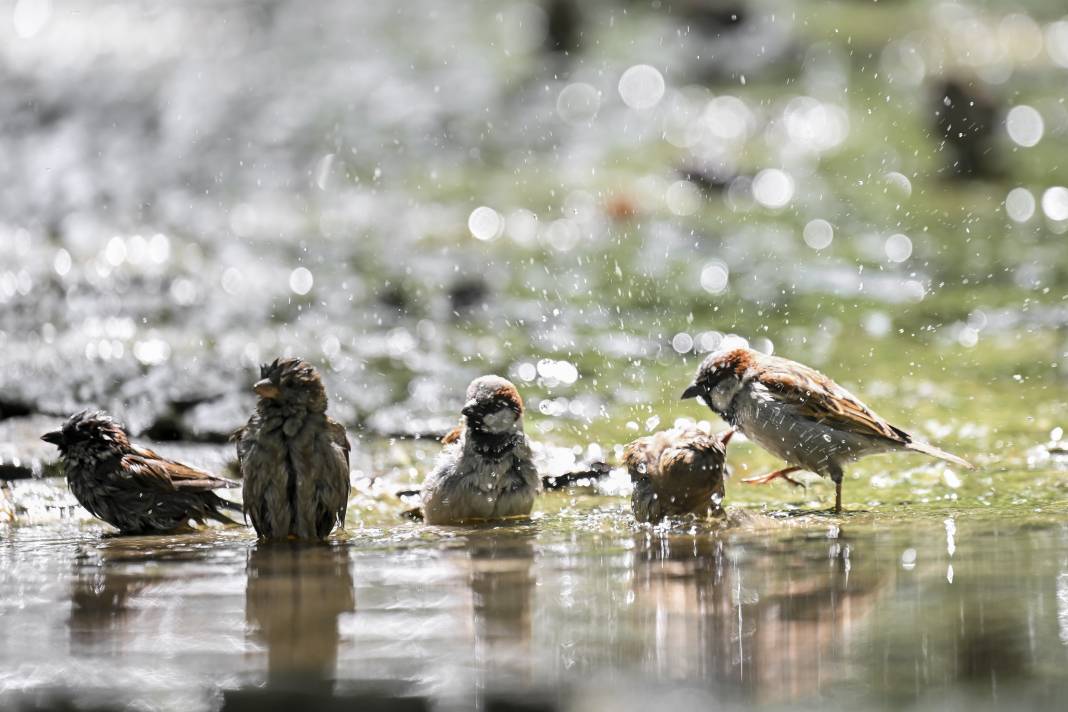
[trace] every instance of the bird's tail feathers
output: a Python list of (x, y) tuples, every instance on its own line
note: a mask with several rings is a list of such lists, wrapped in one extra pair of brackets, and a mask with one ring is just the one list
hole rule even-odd
[(909, 443), (906, 447), (911, 450), (929, 455), (960, 466), (970, 470), (976, 467), (962, 458), (947, 452), (927, 443), (914, 441)]
[(242, 504), (228, 500), (224, 498), (216, 496), (217, 500), (214, 504), (219, 507), (233, 511), (243, 513), (244, 511)]
[(242, 526), (242, 523), (234, 520), (224, 514), (221, 510), (227, 510), (239, 513), (247, 526), (247, 517), (244, 509), (241, 504), (223, 498), (216, 495), (213, 500), (209, 505), (210, 512), (209, 516), (221, 523)]

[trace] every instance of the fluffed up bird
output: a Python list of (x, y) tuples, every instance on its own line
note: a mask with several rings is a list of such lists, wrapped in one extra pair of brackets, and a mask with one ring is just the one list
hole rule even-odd
[(963, 459), (929, 444), (917, 441), (907, 432), (888, 423), (846, 390), (822, 374), (797, 362), (744, 348), (736, 348), (711, 354), (699, 367), (695, 380), (682, 395), (683, 399), (700, 397), (711, 409), (748, 438), (787, 463), (787, 467), (761, 477), (748, 478), (743, 482), (764, 484), (780, 477), (798, 485), (789, 475), (797, 470), (807, 470), (829, 478), (835, 483), (835, 511), (840, 513), (843, 465), (869, 455), (899, 451), (917, 451), (972, 470), (972, 466)]
[(350, 489), (349, 468), (350, 446), (344, 426), (327, 416), (327, 394), (317, 370), (299, 358), (285, 358), (261, 367), (261, 379), (253, 387), (259, 398), (255, 412), (245, 426), (234, 433), (240, 470), (244, 481), (245, 508), (259, 537), (267, 539), (323, 540), (338, 526), (343, 527)]
[(502, 519), (529, 515), (541, 484), (523, 428), (523, 402), (514, 385), (506, 379), (493, 375), (476, 378), (468, 387), (460, 426), (444, 438), (445, 448), (435, 468), (427, 478), (423, 491), (423, 518), (429, 524), (458, 524)]
[(691, 514), (703, 515), (720, 513), (725, 492), (724, 483), (728, 473), (725, 466), (726, 446), (735, 431), (729, 429), (719, 436), (712, 436), (694, 427), (687, 427), (664, 431), (640, 438), (628, 444), (624, 450), (623, 459), (633, 484), (631, 504), (634, 515), (638, 521), (655, 523), (667, 516)]
[(202, 523), (210, 518), (226, 524), (237, 524), (219, 511), (225, 509), (241, 512), (241, 506), (215, 495), (214, 489), (237, 487), (238, 483), (163, 457), (150, 450), (131, 444), (124, 429), (104, 412), (86, 410), (71, 416), (61, 429), (44, 434), (41, 439), (58, 447), (68, 485), (78, 502), (94, 516), (117, 528), (124, 534), (166, 533), (185, 527), (192, 520)]

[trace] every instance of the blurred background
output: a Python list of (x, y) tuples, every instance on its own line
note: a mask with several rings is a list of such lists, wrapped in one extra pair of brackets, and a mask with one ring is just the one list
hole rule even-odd
[[(731, 680), (729, 699), (778, 703), (828, 695), (823, 676), (854, 683), (842, 706), (892, 699), (922, 706), (930, 684), (980, 683), (954, 700), (991, 702), (989, 680), (1028, 680), (1034, 705), (1055, 707), (1068, 649), (1068, 570), (1054, 552), (1064, 541), (1068, 335), (1068, 14), (1060, 0), (573, 0), (385, 2), (0, 0), (0, 464), (10, 548), (0, 547), (12, 609), (49, 609), (86, 589), (110, 612), (87, 620), (130, 637), (119, 611), (144, 588), (178, 607), (181, 591), (144, 575), (186, 577), (151, 554), (86, 543), (84, 522), (55, 475), (55, 452), (36, 437), (80, 407), (109, 409), (140, 438), (219, 470), (234, 458), (225, 438), (251, 413), (259, 364), (285, 354), (305, 356), (325, 373), (333, 414), (350, 428), (356, 494), (348, 522), (364, 544), (402, 547), (361, 564), (349, 554), (312, 566), (341, 620), (370, 595), (394, 633), (469, 601), (478, 642), (496, 625), (526, 625), (524, 647), (503, 649), (515, 680), (555, 685), (599, 670), (637, 667), (656, 680)], [(849, 587), (849, 545), (827, 542), (822, 522), (795, 543), (717, 542), (652, 544), (626, 522), (625, 475), (589, 492), (549, 499), (541, 528), (484, 556), (446, 576), (407, 548), (426, 535), (396, 518), (403, 505), (387, 493), (422, 480), (473, 376), (494, 371), (515, 381), (528, 403), (527, 425), (546, 473), (616, 459), (627, 440), (687, 418), (723, 424), (680, 395), (704, 354), (737, 339), (823, 369), (893, 421), (984, 466), (974, 477), (908, 458), (861, 463), (846, 488), (865, 514), (870, 557), (859, 591)], [(931, 577), (943, 586), (959, 516), (993, 518), (974, 547), (976, 580), (917, 614), (925, 545), (938, 550)], [(384, 603), (382, 587), (352, 594), (329, 583), (424, 564), (443, 593)], [(236, 539), (207, 562), (188, 552), (225, 592), (292, 563), (246, 560)], [(827, 486), (731, 488), (729, 501), (790, 511), (827, 502)], [(424, 689), (452, 694), (487, 670), (482, 642), (471, 666), (447, 672), (381, 665), (374, 675), (437, 681)], [(745, 572), (768, 584), (760, 673), (741, 610), (758, 604), (741, 583)], [(329, 667), (353, 655), (367, 630), (356, 623), (326, 632)], [(555, 619), (610, 639), (588, 647), (529, 635)], [(22, 622), (27, 638), (70, 625), (72, 646), (87, 619), (39, 615)], [(736, 473), (774, 466), (773, 459), (744, 442), (731, 450)], [(649, 612), (619, 622), (612, 612), (641, 581)], [(922, 543), (876, 532), (892, 517), (914, 518)], [(796, 546), (809, 553), (801, 573), (834, 566), (801, 585), (783, 565)], [(53, 672), (0, 680), (19, 690), (54, 683), (69, 661)], [(173, 635), (192, 652), (215, 611)], [(861, 645), (843, 642), (869, 612), (885, 610)], [(604, 617), (563, 616), (579, 590)], [(260, 588), (247, 594), (249, 621), (272, 609)], [(211, 665), (196, 663), (181, 680), (218, 683)], [(680, 644), (710, 651), (697, 662), (670, 657)], [(430, 626), (447, 661), (454, 629)], [(0, 656), (16, 661), (24, 652), (13, 637), (0, 643)], [(544, 581), (560, 589), (547, 603), (529, 600)], [(1010, 522), (1044, 527), (1042, 535), (1000, 531)], [(254, 658), (263, 638), (224, 649)], [(1025, 567), (1012, 587), (1004, 582), (1005, 562)], [(832, 660), (800, 676), (797, 660)], [(37, 672), (58, 645), (46, 635)], [(1001, 628), (975, 624), (996, 607)], [(588, 570), (573, 562), (607, 546)], [(808, 605), (773, 603), (785, 590)], [(35, 599), (33, 581), (58, 583)], [(876, 590), (904, 595), (885, 607)]]
[(670, 2), (334, 3), (87, 3), (20, 0), (0, 12), (2, 225), (2, 413), (66, 414), (89, 404), (116, 411), (133, 430), (175, 440), (217, 436), (241, 424), (253, 401), (247, 387), (259, 362), (299, 353), (325, 368), (338, 417), (365, 433), (440, 432), (450, 426), (465, 383), (482, 372), (497, 372), (519, 383), (544, 431), (605, 436), (656, 414), (653, 406), (680, 390), (702, 355), (732, 333), (856, 383), (888, 361), (897, 377), (908, 362), (926, 379), (1050, 378), (1064, 365), (1068, 144), (1068, 24), (1058, 3), (821, 2), (696, 0)]

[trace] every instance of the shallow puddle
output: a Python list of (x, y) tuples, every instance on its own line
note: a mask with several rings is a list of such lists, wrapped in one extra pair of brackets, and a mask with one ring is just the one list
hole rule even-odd
[(923, 518), (903, 524), (884, 514), (770, 516), (736, 509), (726, 527), (686, 521), (658, 529), (632, 525), (623, 499), (551, 494), (531, 522), (484, 528), (431, 528), (412, 523), (354, 529), (328, 546), (257, 545), (247, 530), (227, 529), (173, 537), (109, 537), (102, 526), (65, 523), (8, 529), (0, 544), (0, 591), (4, 632), (0, 639), (0, 703), (61, 694), (138, 709), (214, 710), (262, 687), (341, 695), (370, 690), (457, 709), (509, 695), (589, 708), (637, 709), (669, 699), (680, 708), (706, 707), (713, 702), (771, 707), (799, 703), (832, 707), (963, 706), (975, 700), (1060, 710), (1058, 692), (1068, 689), (1068, 529), (1064, 514), (1015, 518)]

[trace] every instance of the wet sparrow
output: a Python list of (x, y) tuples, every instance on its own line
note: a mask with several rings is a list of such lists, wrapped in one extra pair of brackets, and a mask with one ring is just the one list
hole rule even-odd
[(317, 371), (305, 361), (295, 358), (285, 358), (261, 367), (261, 379), (253, 387), (260, 398), (255, 411), (246, 426), (234, 433), (240, 470), (244, 481), (244, 498), (248, 515), (261, 538), (319, 540), (326, 538), (337, 525), (343, 527), (350, 488), (349, 471), (349, 443), (344, 426), (327, 416), (327, 394)]
[(719, 436), (711, 436), (693, 427), (688, 427), (659, 432), (636, 440), (628, 444), (624, 450), (623, 459), (634, 487), (631, 500), (632, 510), (636, 519), (641, 522), (657, 522), (671, 515), (719, 513), (724, 495), (724, 481), (727, 475), (725, 464), (726, 445), (734, 431), (730, 430)]
[(831, 479), (836, 486), (835, 511), (841, 512), (842, 465), (869, 455), (897, 451), (920, 452), (971, 469), (971, 465), (962, 459), (926, 443), (915, 441), (910, 434), (888, 423), (843, 388), (815, 370), (793, 361), (742, 348), (712, 353), (699, 368), (694, 382), (682, 395), (683, 399), (699, 397), (714, 411), (756, 443), (787, 462), (787, 467), (764, 476), (742, 480), (751, 483), (766, 483), (780, 477), (798, 485), (788, 474), (800, 470), (807, 470)]
[(522, 426), (523, 402), (512, 383), (497, 376), (483, 376), (473, 381), (468, 388), (460, 426), (442, 439), (446, 446), (435, 468), (428, 476), (423, 489), (423, 514), (426, 522), (432, 524), (452, 524), (529, 515), (542, 482), (532, 462), (531, 450)]
[(91, 514), (116, 527), (124, 534), (165, 533), (184, 527), (192, 520), (202, 523), (208, 518), (228, 524), (237, 524), (221, 513), (220, 508), (241, 512), (241, 507), (216, 495), (212, 490), (240, 486), (235, 482), (160, 456), (152, 451), (130, 443), (123, 428), (103, 412), (83, 411), (70, 417), (60, 430), (47, 433), (41, 439), (58, 447), (68, 484), (75, 497)]

